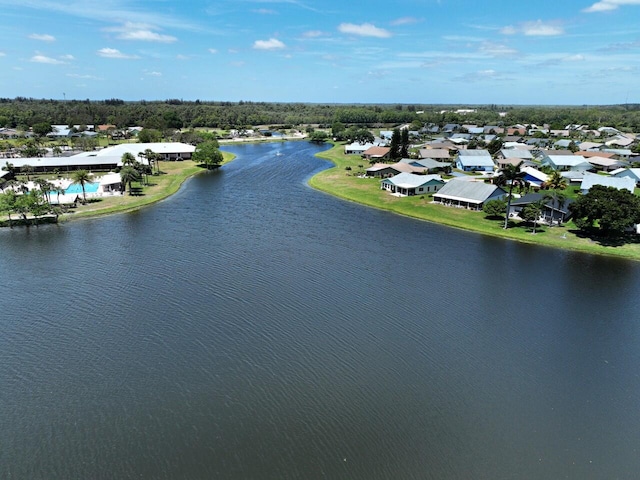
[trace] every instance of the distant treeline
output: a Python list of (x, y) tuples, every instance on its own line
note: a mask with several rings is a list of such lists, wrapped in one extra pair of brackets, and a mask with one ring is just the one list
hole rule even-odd
[[(552, 129), (564, 129), (567, 125), (576, 124), (587, 125), (591, 128), (610, 126), (627, 131), (640, 132), (640, 104), (605, 106), (503, 106), (497, 105), (469, 106), (402, 104), (361, 105), (294, 103), (187, 101), (172, 99), (164, 101), (145, 101), (129, 102), (114, 98), (100, 101), (82, 100), (50, 100), (19, 97), (14, 99), (0, 98), (0, 127), (24, 129), (43, 122), (65, 125), (93, 125), (112, 124), (118, 127), (137, 126), (158, 129), (209, 127), (218, 129), (243, 128), (261, 125), (299, 125), (318, 124), (329, 127), (335, 122), (370, 127), (395, 125), (417, 121), (426, 124), (437, 124), (442, 126), (449, 123), (492, 125), (534, 124), (538, 125), (549, 124)], [(463, 114), (454, 113), (457, 108), (472, 109), (477, 111)], [(507, 116), (501, 116), (499, 112), (507, 112)]]

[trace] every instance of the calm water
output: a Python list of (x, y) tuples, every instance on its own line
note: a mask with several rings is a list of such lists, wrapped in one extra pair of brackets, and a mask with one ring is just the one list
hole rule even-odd
[(312, 156), (320, 148), (304, 143), (229, 147), (239, 158), (219, 171), (192, 178), (173, 198), (137, 213), (30, 229), (0, 229), (0, 479), (632, 479), (640, 473), (640, 295), (640, 264), (516, 244), (396, 216), (332, 198), (307, 187), (305, 180), (328, 164)]

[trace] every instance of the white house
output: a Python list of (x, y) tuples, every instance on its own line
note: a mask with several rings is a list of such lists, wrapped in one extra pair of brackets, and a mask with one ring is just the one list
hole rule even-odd
[(615, 188), (619, 190), (627, 190), (632, 193), (634, 192), (636, 182), (633, 178), (627, 177), (617, 177), (607, 176), (590, 173), (585, 173), (580, 187), (582, 194), (587, 194), (591, 187), (598, 185)]
[(434, 193), (440, 190), (446, 184), (439, 175), (419, 175), (402, 172), (395, 176), (381, 181), (381, 188), (390, 192), (403, 196), (410, 196)]
[(461, 170), (466, 171), (489, 171), (491, 172), (495, 170), (495, 165), (488, 151), (486, 150), (479, 149), (477, 150), (460, 150), (457, 155), (456, 160), (456, 167)]

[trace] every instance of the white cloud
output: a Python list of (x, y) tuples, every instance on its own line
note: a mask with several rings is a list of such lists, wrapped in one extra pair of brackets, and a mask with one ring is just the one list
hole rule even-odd
[(97, 53), (100, 56), (105, 58), (120, 59), (135, 59), (140, 58), (135, 55), (129, 55), (121, 52), (117, 49), (109, 48), (103, 48), (97, 51)]
[(630, 5), (640, 5), (640, 0), (602, 0), (595, 3), (589, 7), (583, 10), (583, 12), (590, 13), (607, 11), (616, 10), (621, 6)]
[(481, 52), (494, 57), (506, 57), (513, 56), (518, 54), (517, 50), (507, 46), (503, 44), (498, 44), (490, 42), (483, 42), (479, 49)]
[(105, 28), (103, 31), (120, 33), (116, 38), (122, 40), (141, 41), (165, 43), (172, 43), (178, 40), (176, 37), (169, 35), (161, 34), (157, 32), (158, 28), (146, 23), (142, 23), (126, 22), (123, 26)]
[(47, 42), (53, 42), (56, 40), (54, 36), (47, 34), (34, 34), (29, 34), (28, 38), (35, 40)]
[(66, 76), (72, 78), (82, 79), (99, 80), (100, 78), (96, 76), (85, 74), (67, 73)]
[(218, 52), (218, 50), (213, 48), (210, 48), (208, 49), (209, 53), (213, 54), (217, 54)]
[(519, 33), (528, 36), (555, 36), (562, 35), (565, 33), (563, 28), (556, 22), (544, 22), (540, 20), (522, 23), (517, 27), (512, 25), (506, 26), (500, 29), (500, 33), (504, 35), (514, 35)]
[(563, 60), (566, 61), (576, 62), (585, 60), (585, 57), (581, 54), (574, 54), (576, 55), (571, 55), (564, 58)]
[(30, 61), (36, 63), (40, 63), (54, 65), (64, 64), (65, 62), (61, 60), (45, 56), (41, 54), (37, 54), (32, 57), (31, 57)]
[(303, 37), (308, 38), (317, 38), (322, 36), (325, 35), (322, 31), (318, 30), (310, 30), (312, 31), (307, 31), (303, 33)]
[(153, 71), (144, 71), (144, 74), (148, 76), (161, 77), (162, 75), (162, 73), (161, 72)]
[(253, 47), (254, 49), (263, 50), (272, 50), (281, 49), (285, 48), (285, 44), (279, 40), (274, 38), (267, 40), (258, 40), (254, 42)]
[(386, 38), (391, 37), (391, 33), (385, 29), (379, 28), (369, 23), (364, 23), (359, 25), (348, 23), (343, 23), (339, 25), (338, 30), (343, 33), (361, 36), (365, 36), (381, 38)]
[(264, 15), (274, 15), (278, 13), (274, 10), (262, 8), (260, 9), (256, 9), (251, 11), (254, 13)]
[(70, 61), (75, 60), (75, 57), (73, 55), (67, 54), (68, 55), (64, 55), (60, 56), (61, 59), (66, 61)]
[(391, 25), (395, 26), (399, 26), (403, 25), (412, 24), (418, 23), (419, 21), (417, 18), (413, 17), (404, 17), (391, 21)]
[(135, 31), (124, 32), (117, 37), (119, 39), (126, 40), (143, 41), (147, 41), (165, 43), (171, 43), (175, 42), (178, 38), (168, 35), (161, 34), (148, 30), (139, 30)]
[(2, 57), (6, 56), (6, 53), (1, 51), (0, 52), (0, 57)]

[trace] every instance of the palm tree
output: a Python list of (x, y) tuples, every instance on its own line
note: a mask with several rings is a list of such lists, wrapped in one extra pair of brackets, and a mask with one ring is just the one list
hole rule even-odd
[(555, 170), (549, 175), (549, 176), (547, 181), (545, 183), (548, 188), (554, 190), (564, 190), (567, 186), (567, 179), (561, 175), (561, 173)]
[(83, 194), (83, 203), (86, 203), (86, 197), (85, 184), (91, 182), (91, 178), (86, 170), (78, 170), (73, 173), (71, 177), (74, 184), (80, 184)]
[(121, 159), (123, 166), (134, 166), (137, 162), (137, 161), (133, 154), (129, 152), (125, 152), (122, 156)]
[(131, 187), (132, 182), (140, 180), (140, 173), (134, 168), (130, 166), (126, 166), (121, 169), (120, 174), (121, 180), (125, 187), (126, 188), (128, 184), (129, 195), (133, 194), (132, 193), (132, 185)]
[(15, 177), (16, 171), (16, 167), (11, 163), (7, 161), (5, 164), (6, 165), (2, 167), (2, 170), (5, 171), (9, 172), (9, 173), (11, 177)]
[(514, 186), (521, 186), (527, 183), (524, 179), (527, 174), (521, 170), (522, 164), (525, 162), (521, 161), (517, 165), (509, 164), (499, 170), (499, 174), (494, 181), (495, 184), (501, 186), (509, 186), (508, 196), (505, 219), (504, 229), (508, 228), (509, 213), (512, 199), (512, 194)]

